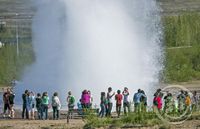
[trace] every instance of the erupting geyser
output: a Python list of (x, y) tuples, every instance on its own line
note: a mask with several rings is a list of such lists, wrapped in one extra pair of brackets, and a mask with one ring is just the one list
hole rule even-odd
[(64, 100), (66, 97), (67, 91), (71, 90), (78, 100), (83, 89), (90, 89), (98, 105), (99, 96), (101, 91), (106, 91), (109, 86), (113, 87), (113, 90), (122, 89), (126, 86), (131, 90), (131, 97), (138, 88), (144, 89), (148, 94), (153, 93), (148, 91), (156, 86), (159, 80), (159, 73), (162, 68), (162, 63), (160, 63), (162, 58), (162, 48), (160, 40), (161, 35), (160, 18), (158, 14), (158, 8), (155, 0), (42, 0), (44, 1), (38, 0), (35, 4), (37, 11), (33, 21), (33, 43), (36, 56), (36, 61), (30, 68), (26, 70), (23, 79), (23, 86), (18, 86), (20, 93), (25, 89), (29, 89), (38, 92), (48, 91), (50, 93), (57, 91)]

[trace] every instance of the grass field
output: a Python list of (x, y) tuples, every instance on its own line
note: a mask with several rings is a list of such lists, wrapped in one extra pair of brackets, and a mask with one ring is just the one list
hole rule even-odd
[(165, 60), (164, 77), (163, 81), (171, 83), (172, 82), (182, 82), (194, 80), (200, 80), (200, 27), (200, 14), (192, 12), (187, 12), (189, 13), (184, 13), (180, 15), (170, 16), (164, 16), (162, 20), (163, 22), (164, 39), (164, 43), (166, 47), (165, 52)]

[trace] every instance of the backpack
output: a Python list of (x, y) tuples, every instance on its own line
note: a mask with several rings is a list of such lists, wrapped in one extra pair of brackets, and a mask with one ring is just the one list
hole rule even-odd
[(70, 106), (71, 105), (75, 103), (75, 99), (74, 96), (70, 96), (69, 101)]

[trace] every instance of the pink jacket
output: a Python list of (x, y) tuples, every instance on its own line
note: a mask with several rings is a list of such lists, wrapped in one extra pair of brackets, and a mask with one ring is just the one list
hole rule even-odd
[(82, 95), (82, 99), (81, 100), (82, 104), (89, 104), (90, 102), (90, 95), (87, 93), (86, 93)]
[(158, 109), (162, 109), (162, 98), (158, 96), (157, 98), (156, 96), (157, 105), (158, 103), (157, 107)]

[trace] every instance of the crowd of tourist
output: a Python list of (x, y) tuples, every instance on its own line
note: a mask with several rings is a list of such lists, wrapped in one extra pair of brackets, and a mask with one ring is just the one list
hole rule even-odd
[[(123, 105), (124, 115), (128, 115), (131, 111), (131, 105), (133, 102), (134, 108), (134, 112), (147, 112), (147, 97), (144, 91), (140, 89), (134, 94), (132, 98), (132, 103), (129, 98), (130, 95), (129, 90), (126, 86), (123, 91), (119, 90), (115, 93), (110, 86), (107, 92), (101, 92), (100, 97), (100, 110), (98, 114), (99, 117), (111, 117), (112, 110), (114, 106), (113, 105), (115, 102), (116, 112), (117, 116), (120, 117)], [(39, 93), (35, 94), (35, 93), (31, 91), (26, 90), (22, 95), (22, 119), (41, 119), (45, 120), (49, 119), (48, 111), (51, 107), (53, 111), (53, 119), (59, 119), (60, 115), (61, 103), (57, 92), (54, 93), (50, 99), (47, 92)], [(187, 91), (181, 90), (180, 93), (174, 96), (168, 91), (163, 91), (158, 88), (154, 94), (153, 103), (153, 107), (164, 113), (170, 113), (174, 112), (183, 113), (187, 109), (192, 110), (192, 109), (196, 111), (200, 109), (200, 97), (195, 90), (192, 96)], [(9, 87), (3, 94), (3, 102), (4, 106), (3, 111), (3, 117), (15, 118), (14, 101), (15, 95)], [(88, 109), (92, 109), (93, 99), (91, 91), (87, 90), (83, 90), (77, 105), (77, 110), (80, 115), (84, 115), (84, 111)], [(76, 100), (71, 91), (69, 91), (66, 101), (68, 108), (68, 115), (71, 119), (75, 109), (76, 103), (75, 105)], [(34, 117), (37, 116), (37, 118)]]

